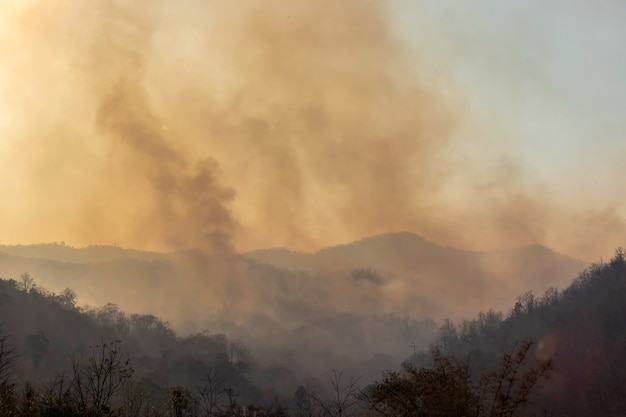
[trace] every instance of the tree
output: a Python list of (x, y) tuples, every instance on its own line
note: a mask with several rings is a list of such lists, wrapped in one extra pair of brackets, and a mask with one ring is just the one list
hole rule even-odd
[(16, 363), (17, 359), (17, 355), (15, 349), (10, 345), (9, 340), (10, 336), (7, 334), (0, 334), (0, 384), (8, 384), (12, 376)]
[(42, 416), (73, 416), (78, 414), (72, 397), (72, 381), (66, 377), (65, 373), (59, 373), (46, 385), (42, 387), (39, 405)]
[(312, 417), (313, 413), (310, 395), (307, 390), (304, 386), (299, 386), (296, 390), (294, 394), (295, 411), (295, 417)]
[(35, 287), (34, 280), (30, 275), (28, 272), (27, 272), (20, 274), (21, 281), (19, 284), (19, 288), (23, 291), (27, 293), (32, 289)]
[(512, 416), (527, 402), (532, 390), (541, 379), (546, 378), (553, 365), (550, 361), (542, 362), (538, 361), (533, 365), (528, 364), (529, 352), (533, 342), (527, 341), (510, 353), (503, 356), (499, 370), (485, 374), (475, 383), (472, 378), (468, 360), (461, 361), (445, 357), (434, 347), (432, 353), (433, 367), (418, 369), (410, 364), (404, 364), (401, 372), (388, 372), (382, 381), (373, 385), (365, 394), (372, 410), (381, 415), (388, 417), (426, 416), (433, 417), (494, 417), (504, 415)]
[(39, 330), (33, 334), (27, 336), (25, 340), (24, 353), (32, 358), (36, 369), (38, 368), (41, 360), (46, 354), (48, 350), (49, 341), (45, 334), (42, 330)]
[(111, 411), (111, 401), (113, 397), (119, 394), (127, 381), (132, 375), (133, 371), (128, 357), (119, 350), (121, 341), (117, 340), (110, 343), (103, 343), (90, 347), (90, 353), (86, 363), (80, 363), (75, 360), (72, 365), (74, 375), (73, 390), (78, 409), (82, 412), (90, 413), (95, 416), (102, 416), (109, 415)]
[(497, 371), (484, 374), (479, 381), (477, 390), (479, 394), (479, 416), (485, 416), (494, 417), (504, 415), (513, 416), (518, 409), (527, 402), (531, 391), (540, 380), (546, 378), (553, 367), (551, 360), (545, 361), (537, 361), (532, 367), (527, 364), (530, 350), (533, 345), (533, 341), (525, 341), (510, 353), (504, 355), (501, 360), (500, 367)]
[(226, 378), (219, 372), (219, 368), (212, 366), (210, 366), (206, 374), (205, 383), (198, 388), (201, 400), (201, 407), (205, 417), (212, 417), (221, 409), (221, 404), (228, 394), (225, 386)]
[(433, 348), (432, 352), (433, 364), (432, 368), (424, 368), (418, 369), (414, 365), (405, 363), (403, 367), (403, 372), (388, 372), (381, 383), (375, 384), (369, 395), (368, 399), (373, 410), (385, 416), (426, 416), (443, 417), (466, 416), (468, 411), (474, 408), (476, 403), (476, 397), (472, 390), (470, 369), (467, 362), (453, 360), (443, 356), (437, 348)]
[(438, 342), (444, 352), (449, 352), (456, 348), (460, 342), (456, 326), (450, 319), (446, 319), (439, 329), (439, 335)]
[(181, 387), (173, 387), (170, 392), (170, 396), (168, 402), (168, 408), (169, 416), (174, 417), (190, 417), (197, 414), (194, 413), (195, 409), (195, 400), (191, 394), (185, 389)]
[(115, 330), (119, 334), (125, 335), (129, 333), (129, 322), (124, 312), (120, 310), (116, 304), (112, 303), (108, 303), (99, 309), (92, 312), (91, 313), (100, 325), (101, 324)]
[(59, 305), (64, 308), (68, 310), (76, 310), (76, 294), (73, 290), (69, 288), (65, 288), (62, 293), (56, 296), (55, 298)]
[(14, 390), (14, 385), (11, 381), (17, 358), (15, 350), (9, 343), (9, 335), (5, 334), (1, 334), (0, 337), (0, 415), (12, 416), (16, 411), (16, 400)]
[(353, 410), (359, 399), (359, 391), (358, 382), (360, 378), (352, 378), (348, 381), (344, 380), (343, 371), (332, 370), (330, 374), (326, 375), (329, 384), (330, 392), (328, 397), (322, 397), (315, 393), (310, 394), (313, 401), (322, 411), (322, 415), (326, 417), (343, 417), (353, 415)]

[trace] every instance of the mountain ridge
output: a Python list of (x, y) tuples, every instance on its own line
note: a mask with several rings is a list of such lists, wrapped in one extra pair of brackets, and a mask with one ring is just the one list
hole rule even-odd
[[(251, 251), (229, 259), (200, 252), (159, 253), (106, 246), (92, 246), (78, 249), (59, 244), (16, 246), (0, 246), (0, 277), (15, 278), (27, 271), (45, 287), (57, 292), (69, 287), (76, 291), (82, 303), (101, 305), (112, 302), (131, 312), (156, 312), (175, 322), (188, 322), (171, 318), (190, 314), (202, 316), (208, 299), (211, 313), (233, 316), (235, 321), (261, 314), (294, 326), (294, 317), (320, 318), (331, 312), (361, 314), (370, 308), (381, 314), (391, 313), (438, 320), (470, 317), (487, 308), (507, 309), (518, 295), (530, 290), (540, 294), (550, 287), (563, 287), (588, 264), (557, 253), (546, 247), (534, 245), (494, 252), (468, 251), (435, 244), (409, 231), (376, 235), (309, 253), (301, 253), (279, 248)], [(293, 307), (297, 305), (301, 312), (294, 316)], [(241, 304), (241, 300), (255, 300), (252, 304)]]
[[(0, 253), (27, 258), (34, 258), (83, 263), (88, 262), (97, 262), (131, 258), (136, 259), (159, 259), (183, 252), (178, 251), (162, 252), (122, 247), (114, 245), (91, 245), (80, 247), (74, 247), (61, 242), (51, 242), (49, 243), (15, 244), (0, 244)], [(395, 245), (404, 244), (421, 245), (425, 247), (435, 247), (446, 250), (468, 253), (481, 253), (498, 254), (526, 250), (547, 251), (551, 253), (587, 264), (591, 263), (556, 251), (551, 248), (541, 244), (530, 244), (499, 249), (481, 250), (459, 248), (452, 246), (439, 244), (415, 233), (406, 231), (398, 232), (380, 233), (351, 241), (324, 247), (314, 251), (300, 251), (281, 246), (255, 249), (241, 252), (239, 255), (255, 259), (257, 255), (276, 253), (304, 256), (316, 255), (341, 251), (352, 248), (391, 242)]]

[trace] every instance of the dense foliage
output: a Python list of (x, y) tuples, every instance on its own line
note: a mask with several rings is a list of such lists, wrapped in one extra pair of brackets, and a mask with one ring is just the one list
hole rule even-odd
[[(572, 416), (601, 415), (605, 416), (622, 415), (626, 407), (626, 366), (623, 360), (626, 350), (626, 303), (626, 266), (625, 251), (620, 248), (608, 263), (595, 264), (586, 269), (565, 290), (549, 289), (539, 298), (530, 291), (520, 296), (507, 316), (491, 311), (456, 325), (448, 321), (441, 326), (436, 346), (447, 357), (467, 360), (475, 374), (494, 369), (502, 352), (508, 351), (525, 340), (535, 340), (535, 345), (530, 353), (539, 361), (551, 361), (553, 366), (549, 379), (541, 384), (535, 395), (531, 396), (526, 412), (537, 415)], [(412, 358), (411, 362), (417, 366), (431, 364), (429, 354)]]

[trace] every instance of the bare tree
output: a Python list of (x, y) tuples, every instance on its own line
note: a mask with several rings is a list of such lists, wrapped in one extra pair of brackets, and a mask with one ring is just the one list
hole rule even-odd
[(478, 415), (493, 417), (503, 415), (513, 415), (520, 407), (526, 403), (532, 390), (539, 381), (547, 377), (553, 366), (552, 361), (537, 361), (532, 367), (527, 364), (530, 350), (533, 345), (533, 341), (523, 341), (521, 345), (502, 357), (500, 367), (497, 371), (485, 374), (479, 380), (478, 389), (481, 407)]
[(17, 403), (14, 390), (14, 384), (10, 381), (13, 374), (14, 368), (16, 364), (17, 356), (14, 349), (9, 343), (9, 335), (5, 334), (1, 334), (0, 337), (0, 415), (4, 415), (9, 416), (14, 415), (17, 411)]
[(204, 385), (198, 387), (198, 391), (201, 399), (201, 406), (205, 417), (213, 417), (220, 409), (220, 403), (227, 395), (227, 391), (225, 387), (225, 378), (219, 373), (218, 368), (211, 366), (206, 374), (205, 383)]
[(88, 411), (97, 416), (106, 415), (110, 412), (110, 404), (113, 397), (119, 394), (125, 383), (132, 375), (133, 371), (128, 357), (120, 352), (119, 347), (121, 341), (117, 340), (110, 343), (103, 343), (90, 347), (91, 351), (86, 363), (80, 363), (74, 359), (72, 366), (74, 375), (73, 388), (75, 397), (80, 411), (84, 412)]
[(144, 393), (144, 391), (140, 385), (133, 381), (129, 381), (125, 386), (122, 393), (123, 399), (121, 409), (121, 415), (131, 417), (136, 417), (142, 415), (142, 412), (146, 412), (149, 407), (149, 398)]
[(48, 415), (52, 416), (57, 415), (72, 415), (74, 411), (72, 397), (72, 381), (68, 379), (64, 373), (59, 373), (46, 385), (42, 387), (40, 395), (40, 408), (43, 415)]
[(8, 384), (14, 370), (18, 356), (14, 348), (9, 344), (9, 340), (10, 336), (7, 334), (0, 334), (0, 384)]
[(359, 400), (358, 396), (360, 391), (358, 384), (360, 377), (356, 378), (352, 378), (348, 381), (344, 381), (344, 375), (343, 371), (332, 370), (332, 372), (326, 375), (330, 390), (330, 394), (327, 399), (313, 392), (310, 394), (313, 401), (321, 410), (324, 417), (344, 417), (354, 415), (353, 410)]

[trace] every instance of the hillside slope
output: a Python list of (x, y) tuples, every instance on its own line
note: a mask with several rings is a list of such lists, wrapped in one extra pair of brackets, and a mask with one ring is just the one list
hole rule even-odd
[(300, 253), (281, 248), (252, 251), (243, 255), (247, 258), (279, 268), (295, 271), (302, 271), (315, 276), (351, 277), (357, 280), (367, 280), (375, 284), (386, 286), (392, 292), (404, 293), (407, 298), (428, 308), (421, 311), (439, 320), (448, 317), (459, 319), (472, 316), (485, 309), (505, 310), (510, 307), (518, 294), (531, 290), (540, 293), (552, 286), (564, 287), (589, 263), (564, 256), (538, 244), (506, 250), (489, 252), (466, 251), (437, 245), (417, 235), (407, 232), (378, 235), (348, 244), (327, 248), (314, 253)]
[[(530, 290), (540, 293), (550, 286), (562, 287), (580, 272), (584, 264), (540, 247), (529, 247), (495, 253), (472, 252), (438, 246), (412, 234), (398, 233), (377, 236), (310, 254), (300, 254), (282, 250), (259, 251), (227, 259), (198, 252), (163, 254), (99, 247), (75, 249), (57, 245), (40, 245), (0, 248), (0, 277), (18, 279), (23, 272), (29, 272), (38, 284), (59, 294), (68, 286), (76, 292), (78, 304), (101, 306), (111, 302), (131, 314), (153, 314), (167, 321), (181, 334), (206, 330), (224, 333), (245, 343), (264, 361), (285, 364), (300, 374), (341, 366), (352, 369), (367, 369), (367, 375), (374, 375), (406, 357), (410, 345), (425, 346), (434, 338), (435, 322), (470, 317), (489, 308), (507, 311), (520, 293)], [(307, 362), (293, 355), (296, 351), (307, 354)]]

